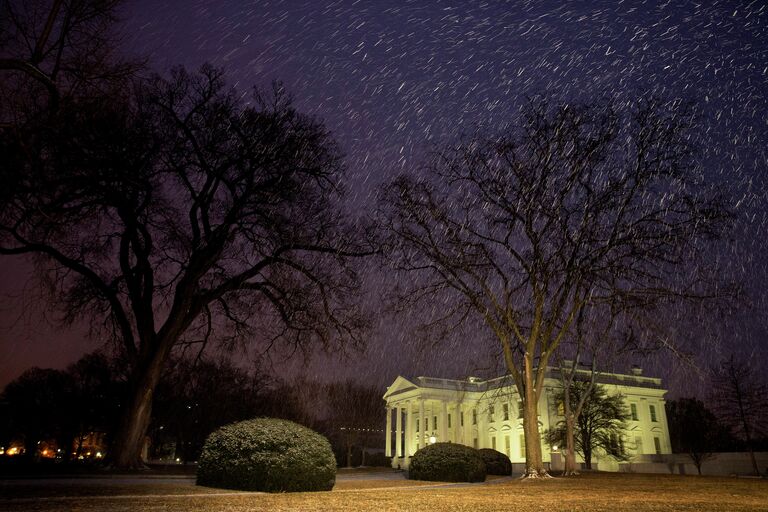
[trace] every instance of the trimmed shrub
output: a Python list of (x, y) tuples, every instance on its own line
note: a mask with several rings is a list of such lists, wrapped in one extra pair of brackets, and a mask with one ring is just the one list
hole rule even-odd
[(478, 449), (480, 455), (485, 463), (487, 474), (492, 475), (500, 475), (509, 476), (512, 472), (512, 465), (510, 459), (503, 453), (490, 448), (484, 448), (479, 450)]
[(260, 418), (227, 425), (211, 433), (204, 444), (197, 472), (197, 485), (252, 491), (278, 492), (329, 491), (335, 485), (336, 463), (330, 444), (325, 437), (305, 427), (291, 421), (266, 418)]
[(411, 457), (408, 478), (418, 480), (456, 482), (480, 482), (485, 480), (486, 468), (482, 458), (476, 449), (464, 445), (451, 443), (437, 443), (424, 447), (418, 451)]

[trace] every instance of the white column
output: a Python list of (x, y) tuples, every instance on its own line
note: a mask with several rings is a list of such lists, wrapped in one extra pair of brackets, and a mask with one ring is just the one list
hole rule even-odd
[(447, 401), (443, 400), (441, 403), (442, 407), (442, 412), (440, 425), (439, 438), (440, 442), (448, 442), (448, 435), (447, 418), (448, 414)]
[(417, 446), (419, 449), (424, 446), (426, 437), (425, 420), (426, 417), (425, 412), (425, 404), (423, 398), (419, 400), (419, 416), (420, 430), (418, 436), (417, 442)]
[(407, 400), (406, 405), (406, 414), (405, 437), (405, 457), (408, 458), (412, 455), (413, 447), (414, 426), (412, 408), (412, 402)]
[(487, 408), (487, 404), (482, 402), (478, 401), (476, 409), (478, 417), (477, 425), (478, 435), (478, 448), (484, 448), (489, 446), (487, 439), (487, 417), (488, 413)]
[(385, 453), (387, 457), (392, 457), (391, 448), (391, 436), (392, 432), (391, 423), (391, 416), (392, 410), (388, 405), (386, 408), (386, 416), (385, 439)]
[(460, 444), (466, 444), (464, 440), (464, 433), (465, 427), (461, 423), (462, 414), (463, 410), (463, 403), (457, 403), (456, 410), (456, 442)]
[(461, 443), (460, 434), (460, 406), (458, 403), (454, 403), (454, 411), (452, 420), (453, 422), (452, 426), (454, 435), (453, 434), (454, 442), (459, 444)]
[(395, 407), (396, 415), (396, 450), (395, 457), (399, 458), (402, 454), (402, 411), (399, 405)]

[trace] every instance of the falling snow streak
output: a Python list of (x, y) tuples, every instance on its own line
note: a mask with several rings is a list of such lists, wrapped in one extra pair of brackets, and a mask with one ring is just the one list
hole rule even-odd
[[(726, 248), (713, 255), (725, 274), (744, 280), (747, 294), (737, 313), (712, 324), (702, 336), (732, 340), (741, 349), (764, 357), (767, 351), (759, 346), (768, 338), (766, 233), (768, 204), (768, 7), (765, 2), (687, 1), (507, 1), (352, 0), (216, 1), (191, 0), (167, 1), (142, 0), (128, 3), (124, 11), (125, 47), (140, 55), (150, 55), (150, 64), (160, 70), (178, 64), (196, 67), (206, 61), (226, 68), (233, 83), (245, 94), (252, 84), (262, 85), (279, 78), (295, 96), (300, 109), (324, 119), (346, 152), (352, 205), (364, 212), (380, 184), (399, 172), (417, 169), (429, 145), (452, 140), (479, 127), (499, 130), (511, 122), (526, 97), (542, 94), (560, 101), (611, 99), (620, 106), (632, 104), (642, 95), (694, 103), (700, 123), (692, 134), (706, 177), (729, 196), (739, 220)], [(372, 342), (371, 357), (397, 370), (421, 372), (421, 363), (410, 363), (411, 352), (391, 350), (391, 341), (406, 346), (410, 331), (387, 322)]]

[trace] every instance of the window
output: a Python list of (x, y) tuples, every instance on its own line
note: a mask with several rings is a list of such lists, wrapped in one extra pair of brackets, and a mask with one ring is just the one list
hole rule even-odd
[(524, 416), (523, 406), (523, 402), (522, 401), (518, 401), (518, 419), (522, 419)]
[(642, 438), (640, 437), (635, 437), (635, 449), (636, 453), (640, 454), (643, 453), (643, 445)]
[(649, 408), (651, 420), (653, 422), (657, 422), (656, 410), (654, 405), (649, 405)]
[(464, 424), (464, 413), (465, 412), (461, 411), (460, 416), (460, 424), (463, 428)]
[(429, 419), (427, 416), (424, 421), (425, 421), (425, 423), (424, 430), (427, 431), (429, 430)]
[(654, 437), (654, 445), (656, 454), (661, 454), (661, 447), (660, 440), (658, 437)]
[(509, 405), (508, 403), (504, 403), (503, 406), (503, 419), (504, 421), (508, 421), (509, 419)]
[(472, 424), (475, 425), (477, 424), (477, 413), (476, 409), (473, 409), (472, 412)]
[(491, 438), (492, 442), (492, 449), (496, 450), (496, 437), (494, 436)]
[(495, 410), (493, 405), (489, 405), (488, 412), (489, 422), (493, 422), (495, 421), (494, 416)]
[(557, 405), (557, 415), (562, 416), (564, 416), (565, 412), (564, 406), (564, 402), (563, 401), (559, 401)]
[(634, 402), (630, 404), (631, 414), (631, 419), (634, 421), (638, 421), (638, 415), (637, 406)]
[(438, 422), (437, 421), (437, 415), (433, 416), (433, 429), (437, 429)]
[(451, 428), (451, 416), (449, 413), (447, 416), (447, 424), (448, 428)]
[(521, 457), (523, 458), (527, 457), (526, 456), (525, 439), (524, 434), (520, 434), (520, 449)]
[(474, 438), (473, 441), (473, 447), (476, 449), (478, 449), (478, 438)]
[(420, 431), (419, 426), (419, 419), (416, 419), (415, 428), (416, 432), (418, 433)]
[(511, 449), (510, 436), (508, 435), (506, 436), (505, 437), (505, 452), (508, 457), (511, 457)]

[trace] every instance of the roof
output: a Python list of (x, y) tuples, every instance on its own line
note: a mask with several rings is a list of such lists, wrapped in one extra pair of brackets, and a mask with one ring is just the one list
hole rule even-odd
[[(399, 376), (388, 390), (385, 397), (416, 388), (426, 388), (452, 390), (470, 392), (484, 392), (514, 385), (514, 381), (509, 374), (501, 377), (485, 380), (475, 377), (470, 377), (464, 380), (451, 379), (421, 376), (414, 378), (407, 378)], [(636, 374), (626, 374), (604, 373), (597, 372), (596, 382), (600, 384), (618, 385), (654, 389), (662, 389), (662, 382), (660, 378), (649, 377)], [(578, 380), (586, 380), (591, 378), (591, 370), (587, 368), (578, 368), (576, 378)], [(548, 378), (560, 380), (560, 369), (555, 367), (548, 367), (546, 377)]]

